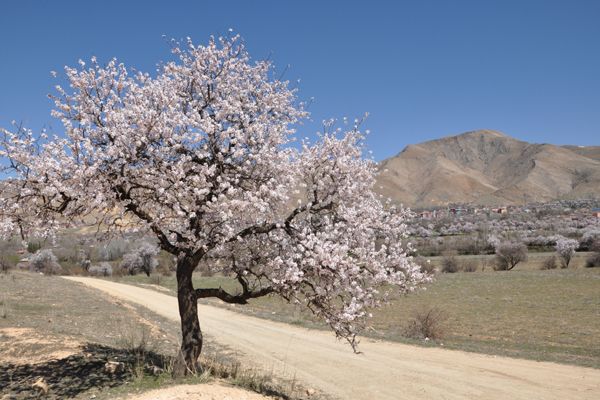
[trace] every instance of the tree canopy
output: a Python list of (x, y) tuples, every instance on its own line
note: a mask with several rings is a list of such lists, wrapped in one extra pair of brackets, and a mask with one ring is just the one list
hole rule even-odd
[[(0, 228), (4, 234), (50, 234), (67, 222), (93, 214), (101, 230), (108, 233), (143, 228), (155, 236), (161, 249), (178, 257), (178, 281), (183, 282), (201, 262), (238, 280), (241, 291), (231, 294), (220, 288), (197, 289), (179, 305), (205, 297), (216, 297), (228, 302), (243, 303), (252, 298), (275, 292), (289, 301), (302, 303), (329, 324), (338, 337), (346, 338), (354, 347), (356, 334), (363, 329), (370, 310), (386, 299), (379, 291), (382, 284), (389, 284), (401, 292), (410, 291), (428, 279), (408, 254), (412, 247), (405, 243), (409, 211), (381, 200), (373, 191), (377, 163), (363, 157), (363, 137), (358, 123), (344, 131), (328, 127), (316, 142), (302, 141), (295, 147), (295, 127), (308, 115), (287, 82), (273, 78), (270, 61), (252, 61), (239, 36), (211, 39), (206, 46), (196, 46), (189, 40), (184, 48), (174, 47), (175, 60), (163, 64), (156, 76), (140, 72), (133, 73), (114, 59), (102, 66), (93, 57), (89, 66), (81, 60), (79, 68), (66, 68), (69, 90), (57, 86), (53, 116), (63, 121), (64, 134), (51, 137), (26, 130), (5, 131), (0, 150), (12, 179), (5, 181), (0, 198)], [(180, 284), (179, 290), (189, 292), (190, 284)]]

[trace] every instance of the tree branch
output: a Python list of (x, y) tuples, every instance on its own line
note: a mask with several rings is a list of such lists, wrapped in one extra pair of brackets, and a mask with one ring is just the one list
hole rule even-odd
[(227, 303), (240, 304), (246, 304), (248, 299), (261, 297), (273, 292), (274, 291), (272, 287), (266, 287), (256, 290), (250, 289), (247, 280), (243, 277), (241, 273), (238, 273), (237, 280), (240, 284), (242, 288), (242, 293), (232, 295), (220, 287), (219, 288), (197, 289), (195, 291), (197, 298), (215, 297)]
[(246, 304), (249, 299), (261, 297), (271, 293), (275, 290), (271, 287), (262, 288), (255, 291), (247, 291), (247, 286), (242, 293), (233, 295), (227, 292), (220, 287), (218, 288), (203, 288), (195, 290), (197, 299), (215, 297), (227, 303), (236, 304)]

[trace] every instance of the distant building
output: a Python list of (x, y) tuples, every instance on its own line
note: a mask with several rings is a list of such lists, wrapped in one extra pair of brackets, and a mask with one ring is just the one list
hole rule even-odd
[(425, 219), (432, 219), (433, 215), (434, 215), (432, 211), (424, 211), (420, 213), (420, 218)]

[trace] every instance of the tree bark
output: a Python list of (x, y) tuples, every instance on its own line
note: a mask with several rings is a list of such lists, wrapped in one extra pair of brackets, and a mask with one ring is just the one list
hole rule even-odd
[(180, 351), (176, 360), (173, 370), (173, 376), (180, 377), (191, 374), (195, 374), (199, 370), (198, 359), (201, 353), (203, 340), (198, 316), (197, 305), (197, 296), (192, 283), (192, 274), (195, 268), (191, 257), (183, 256), (179, 258), (176, 272), (177, 282), (177, 290), (179, 310), (181, 321), (182, 342)]

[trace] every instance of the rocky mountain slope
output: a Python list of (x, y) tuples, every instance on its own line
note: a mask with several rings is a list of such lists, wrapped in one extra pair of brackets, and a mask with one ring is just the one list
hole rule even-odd
[(408, 146), (397, 155), (382, 162), (378, 182), (379, 192), (397, 202), (414, 207), (427, 207), (458, 203), (470, 203), (494, 205), (519, 204), (536, 201), (547, 201), (558, 198), (579, 198), (600, 195), (600, 146), (561, 146), (529, 143), (512, 138), (500, 132), (488, 130), (480, 130)]

